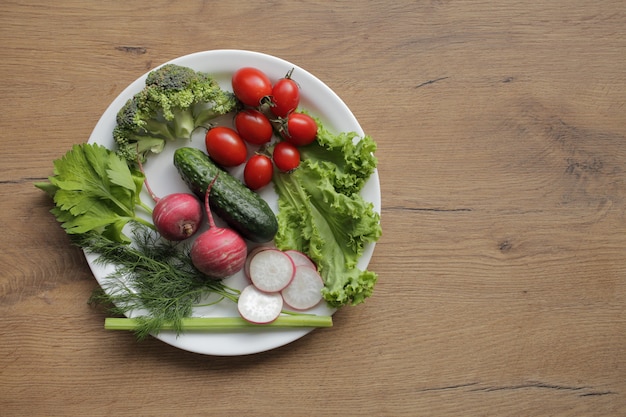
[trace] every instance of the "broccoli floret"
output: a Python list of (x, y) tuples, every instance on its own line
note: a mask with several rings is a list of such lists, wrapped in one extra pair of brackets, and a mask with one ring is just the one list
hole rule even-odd
[(237, 106), (237, 101), (232, 93), (222, 90), (214, 79), (206, 73), (198, 72), (190, 68), (173, 64), (166, 64), (148, 74), (144, 88), (127, 101), (117, 114), (117, 125), (112, 135), (118, 147), (118, 153), (130, 163), (135, 163), (138, 157), (143, 161), (150, 152), (157, 153), (162, 150), (167, 140), (189, 139), (196, 128), (206, 125), (211, 119), (234, 110)]
[(126, 160), (129, 165), (134, 165), (137, 161), (146, 162), (146, 157), (149, 152), (155, 153), (159, 153), (164, 149), (165, 143), (165, 139), (148, 135), (139, 135), (123, 129), (119, 124), (113, 131), (113, 137), (117, 146), (116, 153), (122, 158)]
[(186, 89), (199, 78), (207, 78), (206, 74), (197, 72), (191, 68), (172, 64), (166, 64), (148, 74), (145, 82), (147, 86), (153, 86), (161, 88), (165, 90), (184, 90)]

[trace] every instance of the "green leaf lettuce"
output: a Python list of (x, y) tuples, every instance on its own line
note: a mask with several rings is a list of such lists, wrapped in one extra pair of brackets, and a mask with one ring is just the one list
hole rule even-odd
[(374, 242), (381, 236), (380, 217), (371, 203), (364, 200), (359, 192), (376, 168), (377, 161), (373, 154), (376, 148), (375, 142), (368, 136), (361, 138), (355, 133), (330, 134), (318, 121), (318, 141), (300, 149), (302, 161), (299, 167), (292, 173), (275, 173), (274, 184), (278, 195), (279, 215), (278, 213), (279, 229), (275, 239), (276, 245), (283, 250), (294, 249), (304, 252), (316, 263), (325, 283), (323, 294), (325, 300), (333, 307), (359, 304), (372, 294), (378, 276), (373, 272), (360, 270), (356, 265), (367, 243)]

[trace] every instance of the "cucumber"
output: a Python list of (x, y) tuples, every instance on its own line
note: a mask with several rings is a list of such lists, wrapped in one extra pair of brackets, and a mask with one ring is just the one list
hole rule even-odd
[(271, 241), (277, 232), (278, 228), (278, 223), (275, 215), (265, 200), (248, 188), (239, 180), (213, 162), (206, 153), (197, 148), (181, 147), (174, 152), (174, 164), (181, 177), (194, 193), (202, 200), (210, 182), (218, 175), (209, 195), (209, 200), (212, 211), (243, 237), (251, 241), (260, 243)]

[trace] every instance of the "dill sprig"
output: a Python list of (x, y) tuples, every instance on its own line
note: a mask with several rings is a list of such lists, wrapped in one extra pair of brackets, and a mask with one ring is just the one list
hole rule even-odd
[(126, 315), (130, 313), (145, 310), (146, 314), (135, 317), (138, 324), (134, 332), (140, 341), (149, 335), (158, 333), (166, 322), (179, 334), (183, 331), (182, 319), (190, 317), (194, 306), (206, 295), (212, 293), (236, 303), (239, 291), (226, 286), (223, 282), (211, 279), (196, 269), (191, 262), (188, 245), (172, 243), (163, 239), (155, 232), (149, 228), (140, 224), (133, 224), (132, 233), (132, 244), (122, 244), (111, 240), (99, 233), (88, 233), (74, 236), (73, 241), (87, 252), (98, 255), (95, 262), (102, 265), (113, 265), (115, 270), (107, 276), (101, 289), (93, 292), (89, 303), (106, 305), (111, 315)]

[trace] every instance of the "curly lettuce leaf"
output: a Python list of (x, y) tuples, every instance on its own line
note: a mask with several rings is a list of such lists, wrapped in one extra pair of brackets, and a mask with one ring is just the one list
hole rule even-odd
[(293, 173), (277, 173), (274, 177), (274, 183), (278, 198), (279, 211), (278, 215), (279, 229), (275, 239), (276, 245), (283, 250), (294, 249), (304, 252), (317, 264), (325, 283), (323, 294), (325, 300), (333, 307), (359, 304), (372, 294), (378, 276), (374, 272), (360, 270), (356, 265), (367, 243), (377, 241), (381, 234), (380, 217), (371, 203), (365, 201), (359, 193), (366, 181), (375, 170), (377, 161), (373, 155), (375, 144), (369, 136), (359, 139), (354, 133), (330, 134), (326, 129), (321, 129), (316, 143), (301, 149), (302, 163)]
[(344, 132), (337, 134), (333, 134), (316, 119), (318, 126), (317, 139), (312, 144), (300, 148), (301, 159), (305, 161), (315, 161), (323, 165), (336, 191), (348, 195), (360, 192), (366, 182), (376, 169), (377, 160), (374, 154), (377, 146), (370, 136), (361, 137), (355, 132)]

